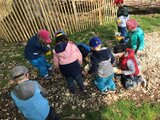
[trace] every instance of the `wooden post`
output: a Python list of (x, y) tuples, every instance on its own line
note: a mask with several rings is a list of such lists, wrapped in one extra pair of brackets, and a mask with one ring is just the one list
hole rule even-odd
[(102, 0), (98, 1), (98, 5), (99, 13), (99, 20), (101, 26), (103, 22), (102, 14), (102, 10), (101, 8), (102, 4), (102, 1), (100, 1)]
[[(26, 0), (26, 4), (24, 4), (28, 6), (28, 10), (27, 11), (29, 15), (30, 19), (31, 17), (32, 23), (31, 21), (32, 25), (32, 26), (31, 30), (33, 28), (34, 29), (34, 33), (35, 33), (39, 30), (38, 23), (36, 20), (34, 13), (32, 10), (32, 5), (31, 7), (32, 4), (27, 1), (29, 0)], [(31, 1), (30, 0), (30, 2), (31, 2)]]

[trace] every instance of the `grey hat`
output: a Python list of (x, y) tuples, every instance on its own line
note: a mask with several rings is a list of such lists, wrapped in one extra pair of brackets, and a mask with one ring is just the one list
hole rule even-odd
[(24, 66), (17, 66), (11, 69), (11, 75), (12, 79), (15, 79), (21, 77), (21, 76), (26, 74), (27, 72), (28, 74), (28, 68), (27, 68)]

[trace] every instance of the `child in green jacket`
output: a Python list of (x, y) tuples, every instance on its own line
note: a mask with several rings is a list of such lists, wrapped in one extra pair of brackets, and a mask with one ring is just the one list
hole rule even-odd
[(136, 20), (132, 19), (129, 19), (126, 24), (127, 24), (128, 33), (126, 37), (130, 39), (129, 40), (127, 44), (127, 47), (133, 49), (137, 55), (140, 55), (141, 54), (143, 49), (144, 49), (144, 33), (143, 31), (139, 26)]

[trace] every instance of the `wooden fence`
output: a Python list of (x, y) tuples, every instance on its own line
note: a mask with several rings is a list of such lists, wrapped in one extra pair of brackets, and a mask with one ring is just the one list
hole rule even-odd
[(60, 29), (62, 29), (69, 34), (87, 29), (87, 28), (102, 24), (106, 21), (113, 21), (115, 17), (116, 13), (116, 8), (113, 4), (113, 0), (0, 0), (0, 38), (5, 40), (9, 42), (24, 41), (28, 40), (33, 34), (37, 33), (38, 30), (42, 29), (46, 29), (51, 32), (51, 37), (53, 37), (54, 32)]

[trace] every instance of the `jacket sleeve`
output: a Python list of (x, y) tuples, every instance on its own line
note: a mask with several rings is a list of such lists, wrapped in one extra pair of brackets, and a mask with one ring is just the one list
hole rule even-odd
[(90, 74), (91, 74), (95, 73), (98, 68), (99, 65), (98, 64), (93, 57), (89, 58), (91, 59), (91, 67), (89, 71), (87, 72)]
[(42, 45), (40, 48), (42, 51), (44, 53), (50, 50), (50, 48), (45, 45)]
[(111, 59), (111, 63), (113, 66), (113, 64), (115, 60), (115, 59), (111, 51), (111, 49), (109, 49)]
[(55, 50), (53, 50), (53, 62), (55, 69), (59, 69), (59, 64), (58, 59), (55, 53)]
[(133, 39), (131, 43), (131, 49), (133, 49), (135, 51), (137, 48), (137, 46), (138, 42), (137, 44), (138, 40), (139, 39), (135, 40), (137, 39)]
[(43, 53), (44, 53), (50, 50), (50, 48), (48, 47), (46, 47), (48, 46), (42, 43), (38, 40), (36, 40), (35, 43), (35, 47)]
[(127, 64), (128, 70), (125, 70), (121, 72), (125, 75), (130, 75), (135, 73), (135, 70), (134, 63), (131, 59), (127, 61)]
[(82, 65), (82, 55), (80, 51), (76, 45), (74, 45), (75, 49), (75, 54), (77, 58), (80, 65)]
[(39, 90), (40, 88), (40, 94), (44, 97), (46, 97), (46, 93), (43, 87), (38, 83), (37, 82), (38, 86)]
[(138, 41), (139, 39), (138, 43), (139, 41), (139, 46), (138, 50), (143, 50), (144, 48), (144, 33), (142, 33), (138, 35)]

